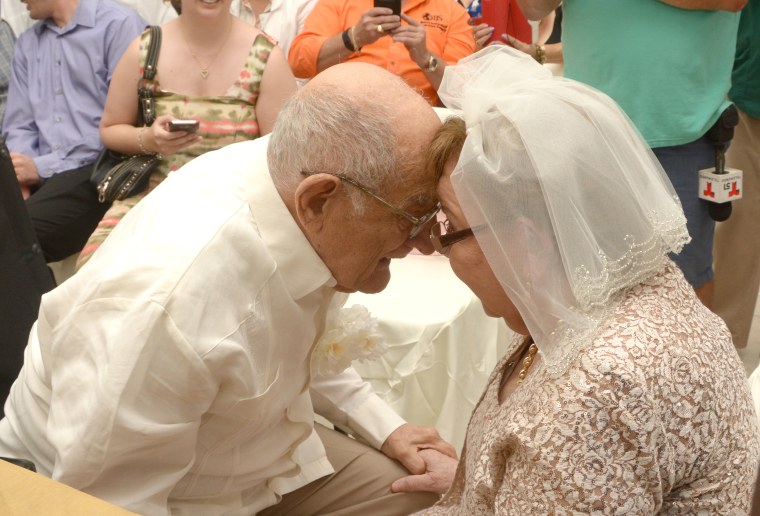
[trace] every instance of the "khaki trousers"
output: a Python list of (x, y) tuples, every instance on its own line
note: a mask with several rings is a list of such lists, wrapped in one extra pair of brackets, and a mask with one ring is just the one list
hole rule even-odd
[(317, 424), (315, 428), (326, 449), (327, 456), (335, 471), (332, 475), (328, 475), (284, 496), (280, 503), (259, 512), (257, 516), (398, 516), (407, 515), (430, 506), (440, 498), (434, 493), (391, 493), (390, 486), (393, 481), (409, 474), (403, 466), (374, 449), (338, 432)]
[[(726, 165), (743, 171), (743, 198), (732, 205), (732, 214), (728, 220), (717, 224), (714, 245), (714, 293), (713, 310), (725, 320), (732, 334), (736, 348), (746, 348), (760, 285), (760, 120), (740, 111), (740, 121), (727, 154)], [(755, 350), (754, 354), (760, 354), (760, 350)]]

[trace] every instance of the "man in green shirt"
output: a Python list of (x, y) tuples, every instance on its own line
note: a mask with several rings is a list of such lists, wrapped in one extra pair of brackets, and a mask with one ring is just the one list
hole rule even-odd
[[(698, 170), (714, 167), (714, 146), (704, 136), (729, 104), (726, 98), (731, 84), (731, 72), (740, 10), (747, 0), (565, 0), (563, 4), (563, 48), (565, 64), (565, 76), (591, 85), (605, 92), (618, 103), (632, 120), (662, 164), (681, 200), (692, 241), (681, 253), (673, 258), (705, 304), (710, 305), (713, 285), (712, 254), (714, 223), (708, 213), (708, 204), (698, 198)], [(560, 4), (560, 0), (518, 0), (519, 5), (530, 19), (540, 19)]]

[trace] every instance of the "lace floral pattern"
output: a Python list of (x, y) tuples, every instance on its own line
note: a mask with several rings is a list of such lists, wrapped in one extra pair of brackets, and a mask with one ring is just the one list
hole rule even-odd
[(632, 289), (612, 313), (594, 342), (583, 350), (563, 375), (551, 378), (540, 361), (524, 383), (499, 406), (497, 395), (505, 360), (522, 343), (516, 338), (493, 373), (486, 390), (471, 419), (463, 456), (452, 489), (438, 504), (423, 514), (483, 515), (488, 514), (748, 514), (760, 450), (760, 435), (744, 372), (724, 323), (699, 303), (680, 272), (670, 262), (665, 271)]

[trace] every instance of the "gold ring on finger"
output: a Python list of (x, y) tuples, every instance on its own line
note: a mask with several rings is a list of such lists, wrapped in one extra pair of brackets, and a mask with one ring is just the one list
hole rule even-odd
[(380, 33), (384, 33), (384, 30), (382, 24), (378, 24), (377, 28), (377, 32)]

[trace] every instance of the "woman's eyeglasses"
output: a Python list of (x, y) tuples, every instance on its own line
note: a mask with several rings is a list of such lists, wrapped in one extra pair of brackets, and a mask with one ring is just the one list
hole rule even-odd
[(461, 241), (474, 235), (474, 229), (479, 229), (482, 225), (475, 228), (468, 228), (451, 232), (449, 231), (450, 227), (448, 220), (442, 222), (438, 222), (431, 227), (430, 234), (430, 240), (435, 250), (439, 253), (444, 255), (448, 255), (451, 246), (456, 243)]

